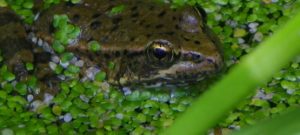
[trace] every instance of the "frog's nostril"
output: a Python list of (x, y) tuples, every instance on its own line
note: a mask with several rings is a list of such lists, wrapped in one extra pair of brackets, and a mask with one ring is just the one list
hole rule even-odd
[(201, 58), (201, 55), (199, 54), (193, 54), (192, 57), (193, 60), (197, 60)]
[(214, 63), (214, 60), (210, 58), (209, 58), (206, 60), (210, 63)]
[(187, 52), (183, 55), (185, 60), (192, 61), (198, 63), (202, 62), (205, 57), (201, 54), (196, 52), (194, 52), (190, 51), (192, 52)]

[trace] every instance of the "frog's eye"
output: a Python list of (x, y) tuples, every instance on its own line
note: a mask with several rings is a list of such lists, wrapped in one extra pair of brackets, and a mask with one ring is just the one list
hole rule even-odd
[(163, 40), (156, 40), (149, 43), (146, 49), (146, 52), (148, 59), (151, 63), (164, 64), (164, 65), (167, 64), (172, 63), (174, 60), (174, 53), (173, 46), (169, 41)]
[(158, 46), (153, 46), (152, 50), (153, 48), (152, 52), (155, 57), (160, 60), (166, 57), (168, 54), (170, 50), (166, 47), (165, 46), (157, 45)]

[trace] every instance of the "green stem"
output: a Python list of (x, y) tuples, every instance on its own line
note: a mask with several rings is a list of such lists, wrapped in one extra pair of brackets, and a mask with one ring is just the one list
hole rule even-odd
[(260, 84), (266, 83), (272, 76), (276, 72), (285, 66), (293, 58), (300, 53), (300, 13), (299, 13), (275, 34), (270, 38), (257, 47), (257, 49), (243, 59), (241, 61), (238, 65), (233, 68), (231, 72), (227, 75), (219, 82), (197, 99), (181, 118), (180, 116), (171, 127), (164, 132), (164, 134), (173, 135), (183, 135), (206, 134), (208, 130), (213, 127), (231, 110), (248, 95), (254, 92), (255, 88)]

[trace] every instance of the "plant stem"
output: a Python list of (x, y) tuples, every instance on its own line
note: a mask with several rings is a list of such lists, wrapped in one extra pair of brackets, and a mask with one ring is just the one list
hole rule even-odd
[(183, 135), (206, 134), (208, 130), (216, 125), (231, 110), (235, 108), (239, 102), (245, 99), (246, 96), (254, 92), (256, 87), (261, 84), (266, 83), (272, 76), (276, 72), (285, 66), (293, 58), (300, 53), (300, 12), (275, 34), (259, 46), (250, 54), (244, 57), (239, 64), (234, 67), (228, 75), (227, 75), (219, 82), (197, 99), (187, 111), (182, 116), (178, 118), (172, 126), (164, 132), (164, 134), (171, 135)]

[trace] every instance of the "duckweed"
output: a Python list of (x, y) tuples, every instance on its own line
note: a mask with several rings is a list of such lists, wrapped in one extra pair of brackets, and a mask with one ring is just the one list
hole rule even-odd
[(102, 82), (103, 81), (104, 81), (106, 77), (106, 73), (104, 72), (98, 72), (95, 76), (95, 80), (98, 81)]
[(31, 63), (26, 63), (26, 70), (30, 71), (34, 69), (34, 65)]
[[(15, 75), (2, 63), (0, 65), (0, 117), (5, 119), (0, 119), (0, 129), (2, 134), (23, 134), (27, 133), (38, 134), (56, 134), (60, 133), (69, 134), (87, 133), (104, 134), (108, 133), (115, 134), (125, 134), (129, 132), (133, 134), (156, 134), (161, 130), (171, 125), (176, 117), (188, 107), (193, 100), (193, 94), (188, 93), (184, 90), (177, 90), (171, 93), (153, 89), (148, 91), (144, 90), (129, 91), (127, 95), (112, 87), (100, 87), (105, 85), (106, 73), (100, 71), (95, 76), (95, 80), (87, 80), (82, 82), (78, 79), (80, 68), (70, 63), (75, 56), (71, 53), (66, 51), (65, 47), (75, 42), (80, 33), (80, 29), (76, 26), (71, 24), (67, 15), (55, 15), (53, 24), (55, 31), (54, 36), (55, 40), (52, 46), (55, 52), (59, 54), (61, 63), (54, 66), (53, 70), (55, 74), (68, 76), (71, 77), (59, 83), (59, 91), (48, 106), (42, 102), (34, 109), (33, 102), (39, 100), (29, 101), (26, 100), (26, 95), (38, 93), (32, 90), (38, 91), (40, 83), (36, 76), (30, 75), (28, 80), (18, 82)], [(195, 0), (184, 1), (180, 0), (173, 0), (174, 7), (178, 7), (187, 3), (193, 5), (197, 3), (201, 4), (208, 13), (207, 22), (220, 37), (224, 44), (227, 66), (229, 67), (237, 63), (242, 54), (252, 52), (247, 49), (256, 46), (263, 38), (254, 40), (255, 34), (260, 33), (266, 37), (276, 30), (279, 24), (283, 23), (286, 19), (290, 18), (293, 11), (289, 8), (283, 9), (283, 7), (290, 6), (291, 1), (281, 0), (262, 3), (258, 0), (246, 2), (222, 0), (213, 1)], [(224, 127), (238, 127), (253, 124), (258, 120), (273, 116), (290, 106), (299, 105), (300, 101), (299, 80), (300, 69), (299, 68), (299, 62), (293, 62), (290, 66), (275, 75), (273, 80), (268, 84), (259, 88), (257, 93), (240, 105), (235, 111), (231, 112), (228, 116), (219, 126)], [(34, 16), (31, 10), (33, 6), (32, 1), (17, 1), (7, 0), (7, 4), (19, 14), (23, 17), (25, 22), (32, 23)], [(127, 8), (123, 5), (119, 5), (111, 10), (110, 15), (116, 15)], [(97, 43), (93, 43), (88, 47), (93, 51), (98, 51), (102, 47)], [(45, 7), (59, 3), (59, 0), (44, 0)], [(35, 68), (31, 63), (26, 63), (26, 70), (34, 72)], [(109, 62), (109, 69), (114, 69), (115, 63)], [(0, 6), (6, 6), (5, 2), (0, 0)], [(74, 3), (80, 2), (80, 0), (69, 0)], [(0, 63), (4, 57), (0, 57)]]
[(15, 79), (15, 75), (12, 73), (8, 71), (3, 73), (2, 72), (1, 76), (4, 80), (9, 81), (11, 81)]
[(32, 9), (34, 5), (33, 0), (6, 0), (6, 2), (1, 2), (5, 7), (7, 3), (10, 8), (12, 9), (24, 19), (24, 23), (25, 22), (29, 24), (32, 24), (34, 19), (34, 14), (32, 10)]
[(6, 7), (7, 5), (6, 1), (4, 0), (0, 0), (0, 7)]
[(95, 52), (100, 50), (101, 48), (100, 44), (96, 41), (92, 41), (88, 44), (89, 46), (89, 48), (90, 50)]
[(64, 63), (69, 62), (74, 56), (74, 54), (70, 52), (66, 52), (62, 54), (61, 57), (61, 62)]
[(59, 53), (63, 53), (65, 51), (65, 47), (58, 41), (54, 41), (52, 45), (53, 48), (55, 52)]
[(109, 15), (114, 16), (112, 15), (116, 15), (124, 11), (126, 7), (125, 5), (120, 5), (113, 7), (109, 13)]

